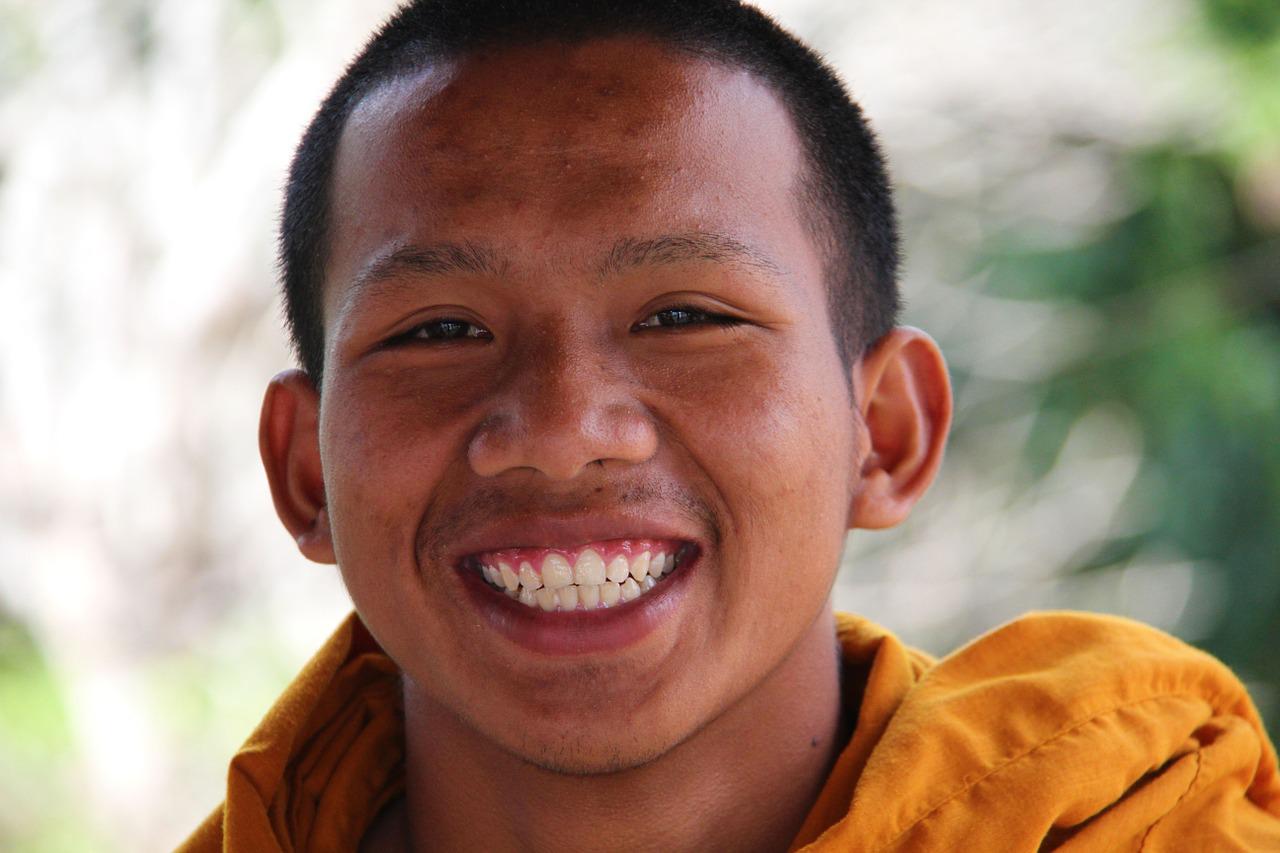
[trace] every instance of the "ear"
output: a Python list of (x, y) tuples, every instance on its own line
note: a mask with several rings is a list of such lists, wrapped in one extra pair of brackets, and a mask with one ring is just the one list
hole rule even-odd
[(260, 417), (259, 446), (277, 515), (307, 558), (320, 563), (336, 563), (327, 511), (319, 443), (319, 395), (309, 376), (300, 370), (289, 370), (276, 375), (268, 385)]
[(940, 465), (952, 415), (951, 387), (944, 359), (935, 341), (918, 329), (899, 326), (886, 335), (854, 367), (855, 398), (870, 446), (857, 475), (848, 526), (872, 529), (890, 528), (903, 520), (931, 484)]

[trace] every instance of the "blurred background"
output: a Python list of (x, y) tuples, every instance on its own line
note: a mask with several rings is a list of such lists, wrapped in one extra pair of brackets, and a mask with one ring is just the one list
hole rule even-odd
[[(954, 373), (959, 411), (942, 480), (908, 523), (894, 532), (852, 535), (837, 593), (838, 604), (889, 625), (912, 643), (939, 654), (1028, 609), (1069, 607), (1124, 614), (1152, 623), (1220, 656), (1245, 679), (1274, 733), (1280, 733), (1280, 5), (1272, 0), (1087, 0), (1030, 4), (1020, 0), (774, 0), (761, 5), (829, 55), (879, 128), (899, 189), (905, 235), (907, 318), (940, 339)], [(256, 453), (256, 411), (268, 376), (290, 364), (274, 285), (273, 232), (282, 177), (300, 130), (343, 65), (394, 4), (345, 0), (0, 0), (0, 848), (13, 851), (169, 849), (221, 799), (227, 760), (280, 690), (348, 610), (336, 572), (303, 561), (274, 517)]]

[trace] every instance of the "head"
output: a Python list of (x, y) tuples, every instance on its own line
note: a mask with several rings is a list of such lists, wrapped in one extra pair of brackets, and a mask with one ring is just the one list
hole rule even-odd
[[(927, 336), (891, 326), (897, 307), (895, 222), (880, 155), (857, 109), (815, 56), (752, 9), (732, 3), (517, 3), (468, 1), (413, 3), (388, 23), (337, 85), (305, 136), (290, 177), (281, 245), (290, 318), (305, 371), (278, 376), (265, 399), (260, 442), (278, 512), (308, 558), (337, 563), (363, 621), (405, 672), (406, 694), (449, 715), (503, 752), (561, 772), (594, 773), (639, 766), (675, 749), (760, 688), (816, 637), (829, 649), (830, 592), (848, 528), (896, 524), (930, 483), (939, 461), (951, 409), (943, 362)], [(646, 548), (678, 556), (678, 566), (633, 600), (585, 613), (582, 604), (520, 604), (484, 566), (559, 555), (634, 556)]]
[(501, 46), (551, 40), (574, 42), (620, 34), (645, 36), (685, 55), (748, 71), (771, 88), (790, 116), (805, 160), (796, 188), (806, 222), (823, 254), (832, 332), (847, 366), (894, 325), (901, 307), (897, 283), (900, 238), (884, 159), (862, 112), (820, 57), (755, 8), (732, 0), (686, 0), (512, 3), (439, 0), (407, 4), (369, 43), (330, 92), (305, 133), (290, 170), (280, 236), (280, 260), (289, 328), (300, 362), (318, 385), (323, 380), (325, 335), (321, 304), (331, 240), (333, 174), (339, 142), (352, 112), (369, 93), (398, 78), (406, 78), (449, 59)]

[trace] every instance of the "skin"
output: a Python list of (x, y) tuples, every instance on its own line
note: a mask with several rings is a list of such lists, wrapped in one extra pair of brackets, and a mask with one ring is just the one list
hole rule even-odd
[[(822, 261), (795, 191), (803, 162), (791, 120), (770, 88), (747, 73), (683, 56), (644, 39), (612, 38), (578, 44), (508, 48), (443, 64), (370, 94), (351, 117), (339, 150), (325, 290), (326, 372), (320, 391), (298, 370), (274, 378), (263, 406), (261, 446), (278, 513), (306, 557), (338, 565), (360, 617), (404, 673), (407, 790), (366, 836), (366, 849), (517, 850), (632, 849), (784, 850), (808, 812), (842, 743), (838, 665), (829, 597), (848, 528), (889, 526), (902, 520), (935, 475), (950, 417), (950, 391), (938, 347), (918, 330), (895, 329), (846, 372), (830, 330)], [(677, 604), (641, 640), (609, 653), (542, 656), (509, 641), (483, 622), (464, 598), (452, 544), (483, 524), (606, 513), (619, 506), (676, 523), (703, 551)], [(399, 248), (464, 246), (473, 258), (459, 270), (444, 263), (389, 263)], [(721, 251), (631, 253), (617, 249), (674, 235)], [(655, 314), (678, 307), (735, 318), (731, 325), (702, 321), (654, 328)], [(441, 340), (446, 327), (478, 336)]]

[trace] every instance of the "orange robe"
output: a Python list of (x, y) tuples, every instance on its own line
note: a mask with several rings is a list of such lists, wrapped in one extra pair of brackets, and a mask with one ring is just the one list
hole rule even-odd
[[(856, 727), (791, 849), (822, 851), (1280, 851), (1280, 782), (1275, 751), (1241, 682), (1217, 660), (1149, 627), (1120, 618), (1047, 612), (1016, 619), (938, 662), (905, 647), (889, 632), (861, 618), (838, 614), (847, 690), (858, 703)], [(403, 754), (397, 670), (353, 614), (306, 666), (231, 762), (226, 799), (179, 849), (183, 851), (354, 851), (379, 810), (403, 790)]]

